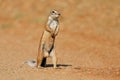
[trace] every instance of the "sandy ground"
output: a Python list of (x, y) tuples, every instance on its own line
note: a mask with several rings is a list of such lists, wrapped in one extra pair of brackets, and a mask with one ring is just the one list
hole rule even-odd
[[(120, 1), (118, 0), (61, 0), (57, 1), (49, 0), (50, 1), (44, 0), (0, 0), (0, 80), (120, 80), (120, 5)], [(35, 59), (37, 55), (37, 51), (39, 42), (43, 29), (45, 23), (48, 15), (51, 9), (56, 9), (60, 11), (62, 15), (60, 18), (60, 31), (55, 43), (56, 47), (56, 52), (59, 60), (58, 63), (58, 69), (52, 69), (52, 62), (50, 57), (47, 62), (47, 67), (43, 69), (38, 69), (32, 68), (25, 64), (22, 64), (26, 61), (31, 59)]]

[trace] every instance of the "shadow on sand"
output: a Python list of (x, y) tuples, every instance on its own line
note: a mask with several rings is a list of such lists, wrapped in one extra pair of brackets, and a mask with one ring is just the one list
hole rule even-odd
[[(57, 64), (57, 67), (68, 67), (73, 65), (65, 64)], [(46, 67), (53, 67), (53, 64), (46, 64)]]

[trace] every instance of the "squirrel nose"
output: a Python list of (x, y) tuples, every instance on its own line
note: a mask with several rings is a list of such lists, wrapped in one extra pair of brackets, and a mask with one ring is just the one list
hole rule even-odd
[(60, 16), (62, 14), (59, 13), (58, 15)]

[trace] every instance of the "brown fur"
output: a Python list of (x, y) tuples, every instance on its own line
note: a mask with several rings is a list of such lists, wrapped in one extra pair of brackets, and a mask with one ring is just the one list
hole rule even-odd
[[(57, 60), (55, 53), (54, 42), (55, 44), (55, 38), (57, 35), (59, 30), (58, 23), (59, 25), (58, 21), (59, 13), (56, 11), (54, 11), (54, 15), (52, 11), (52, 14), (51, 12), (49, 16), (47, 25), (45, 26), (44, 31), (41, 38), (38, 50), (37, 62), (37, 66), (39, 69), (40, 65), (44, 67), (45, 67), (46, 62), (46, 58), (50, 56), (51, 58), (52, 56), (53, 65), (54, 63), (54, 68), (56, 68)], [(51, 27), (55, 26), (55, 29), (51, 28)], [(58, 15), (57, 17), (55, 16)]]

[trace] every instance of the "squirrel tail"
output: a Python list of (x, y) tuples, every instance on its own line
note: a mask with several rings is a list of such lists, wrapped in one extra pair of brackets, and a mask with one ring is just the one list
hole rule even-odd
[(27, 60), (29, 61), (25, 61), (24, 64), (26, 64), (31, 67), (33, 68), (36, 67), (36, 63), (37, 65), (36, 60)]

